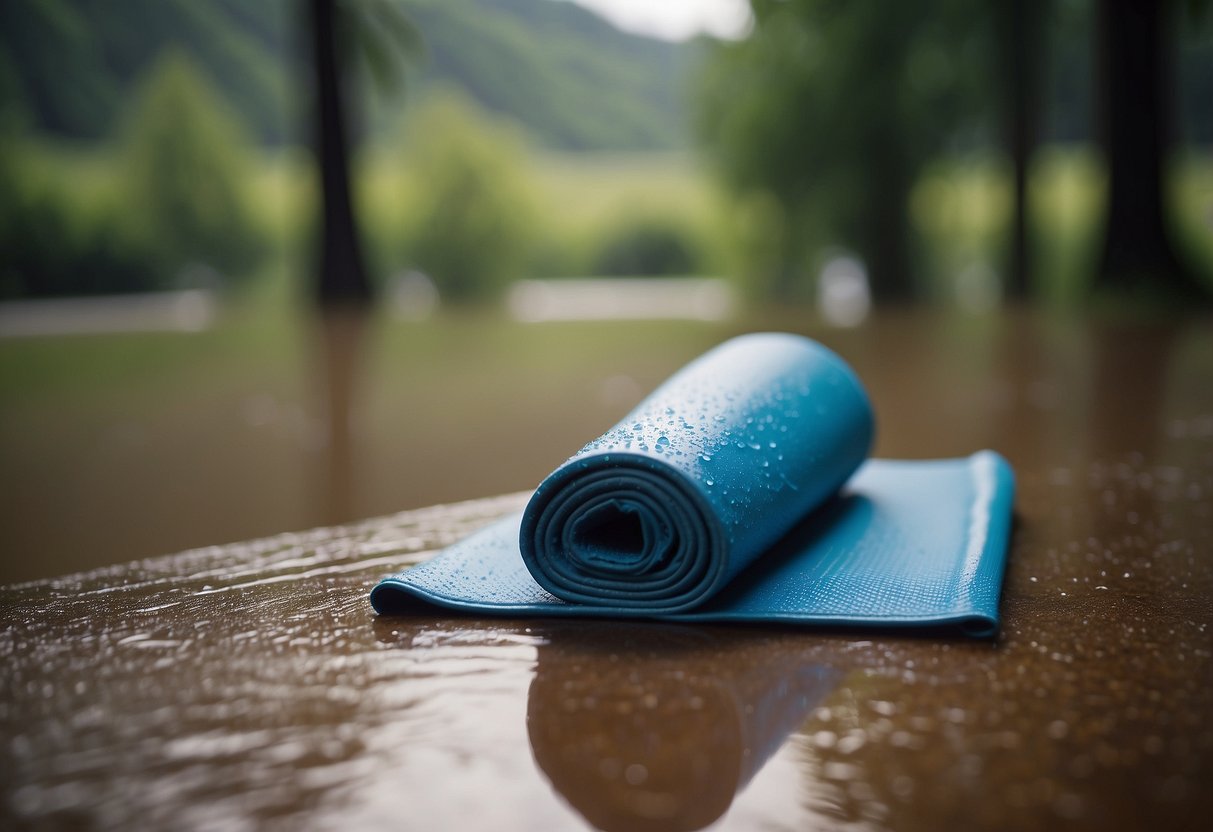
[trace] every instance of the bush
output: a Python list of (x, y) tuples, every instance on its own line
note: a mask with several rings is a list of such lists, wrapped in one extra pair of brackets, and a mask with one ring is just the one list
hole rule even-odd
[(0, 142), (0, 297), (27, 297), (143, 291), (172, 287), (186, 265), (204, 263), (230, 274), (246, 274), (264, 251), (261, 229), (254, 225), (245, 190), (248, 177), (248, 148), (239, 125), (226, 114), (219, 99), (183, 57), (170, 53), (155, 66), (127, 123), (118, 149), (96, 156), (107, 174), (97, 181), (80, 182), (80, 160), (38, 145), (6, 124)]
[(249, 174), (249, 144), (241, 126), (225, 108), (222, 101), (182, 53), (170, 51), (156, 63), (140, 94), (123, 134), (125, 170), (123, 196), (140, 244), (167, 282), (190, 263), (205, 263), (227, 273), (247, 273), (264, 252), (264, 240), (253, 219), (244, 186)]
[(413, 215), (409, 221), (408, 259), (417, 268), (431, 276), (445, 300), (458, 303), (492, 298), (523, 271), (533, 240), (532, 204), (522, 176), (522, 142), (510, 131), (486, 118), (464, 99), (451, 93), (432, 94), (405, 124), (409, 132), (407, 164), (411, 171)]
[(695, 274), (702, 270), (704, 258), (699, 242), (687, 228), (672, 218), (651, 216), (628, 220), (611, 231), (597, 253), (591, 268), (592, 274), (611, 276), (659, 276)]
[(142, 249), (134, 239), (124, 213), (106, 200), (94, 205), (80, 198), (66, 179), (45, 179), (32, 174), (34, 155), (11, 135), (0, 143), (0, 235), (0, 298), (39, 297), (138, 291), (156, 288), (157, 277)]

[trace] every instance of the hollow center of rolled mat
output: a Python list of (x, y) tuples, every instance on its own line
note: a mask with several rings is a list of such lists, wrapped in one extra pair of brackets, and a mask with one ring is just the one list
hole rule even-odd
[(643, 573), (664, 564), (671, 549), (671, 534), (667, 528), (643, 508), (627, 500), (611, 499), (600, 504), (587, 508), (571, 524), (570, 554), (580, 567), (588, 571), (614, 575)]

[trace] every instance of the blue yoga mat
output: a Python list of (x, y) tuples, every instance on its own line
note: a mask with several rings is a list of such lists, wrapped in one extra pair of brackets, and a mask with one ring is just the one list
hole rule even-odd
[(682, 620), (902, 626), (957, 625), (975, 636), (995, 633), (1011, 520), (1014, 475), (1004, 459), (990, 450), (953, 460), (914, 461), (867, 460), (874, 432), (870, 402), (857, 377), (839, 357), (811, 339), (767, 332), (733, 338), (684, 367), (606, 434), (592, 441), (543, 481), (522, 513), (506, 517), (417, 566), (382, 581), (371, 592), (371, 603), (380, 614), (402, 614), (440, 607), (484, 615), (625, 617)]

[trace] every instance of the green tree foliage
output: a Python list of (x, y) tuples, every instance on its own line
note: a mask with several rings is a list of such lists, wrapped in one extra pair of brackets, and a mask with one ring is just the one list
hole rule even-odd
[(755, 22), (752, 34), (741, 42), (720, 44), (707, 67), (701, 88), (698, 129), (727, 184), (769, 215), (774, 205), (779, 216), (766, 219), (764, 241), (748, 230), (750, 245), (767, 253), (775, 273), (762, 278), (774, 296), (789, 297), (806, 292), (805, 267), (814, 245), (839, 244), (856, 251), (866, 262), (877, 299), (903, 299), (914, 292), (907, 198), (916, 176), (927, 160), (960, 142), (980, 123), (982, 93), (991, 91), (990, 33), (981, 7), (958, 0), (934, 0), (916, 4), (816, 0), (752, 0)]
[(225, 109), (220, 99), (182, 53), (169, 52), (156, 64), (139, 97), (123, 136), (125, 203), (144, 249), (157, 268), (170, 277), (188, 263), (205, 263), (229, 274), (241, 275), (253, 266), (262, 252), (261, 236), (253, 221), (244, 186), (249, 171), (248, 144), (240, 125)]
[(405, 9), (422, 34), (428, 51), (425, 80), (458, 85), (488, 110), (518, 119), (540, 144), (571, 150), (604, 149), (649, 149), (685, 146), (689, 140), (684, 89), (702, 46), (697, 42), (679, 44), (627, 34), (574, 3), (545, 0), (406, 0)]
[(26, 106), (37, 129), (82, 138), (102, 139), (114, 130), (126, 101), (165, 49), (179, 49), (212, 77), (228, 102), (264, 141), (282, 141), (287, 120), (288, 65), (293, 38), (293, 0), (205, 0), (8, 0), (0, 3), (0, 76), (8, 73), (14, 98)]
[[(350, 23), (362, 30), (355, 39), (358, 57), (382, 81), (394, 79), (403, 71), (397, 59), (402, 16), (415, 23), (427, 48), (423, 74), (405, 87), (456, 84), (486, 108), (519, 119), (540, 144), (567, 149), (651, 149), (686, 145), (688, 138), (682, 92), (699, 47), (628, 35), (575, 3), (536, 0), (343, 0), (341, 39), (350, 34)], [(306, 51), (297, 48), (303, 0), (0, 0), (0, 110), (15, 102), (29, 112), (34, 128), (76, 138), (101, 139), (115, 128), (125, 101), (166, 47), (180, 49), (204, 72), (261, 142), (277, 144), (297, 139), (301, 101), (291, 95)], [(398, 100), (388, 100), (370, 126), (389, 126)]]
[(436, 282), (444, 300), (459, 303), (489, 298), (497, 294), (511, 280), (520, 277), (533, 240), (532, 207), (521, 172), (523, 150), (519, 138), (503, 126), (491, 122), (459, 94), (446, 92), (430, 96), (408, 122), (410, 180), (415, 196), (409, 259)]
[(110, 197), (92, 203), (81, 199), (69, 180), (41, 175), (35, 154), (28, 144), (9, 134), (0, 136), (0, 226), (0, 299), (128, 292), (157, 288), (157, 277), (131, 233), (131, 226)]
[(114, 152), (105, 154), (106, 168), (117, 167), (117, 174), (82, 187), (54, 164), (54, 155), (6, 123), (0, 138), (0, 264), (0, 297), (25, 297), (146, 291), (175, 286), (183, 266), (204, 263), (232, 276), (245, 277), (264, 249), (263, 230), (253, 220), (246, 188), (249, 166), (247, 143), (239, 124), (228, 116), (221, 101), (182, 55), (170, 53), (157, 64), (144, 86)]

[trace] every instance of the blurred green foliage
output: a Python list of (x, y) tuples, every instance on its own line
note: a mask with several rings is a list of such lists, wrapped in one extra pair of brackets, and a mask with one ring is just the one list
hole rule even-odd
[(243, 279), (257, 266), (267, 249), (265, 232), (249, 205), (250, 148), (240, 126), (189, 60), (179, 53), (167, 53), (148, 77), (120, 135), (86, 165), (69, 150), (54, 151), (9, 130), (0, 139), (0, 260), (0, 297), (25, 297), (132, 292), (175, 287), (187, 266), (202, 265), (233, 280)]
[(696, 273), (731, 275), (728, 242), (723, 233), (724, 199), (696, 157), (689, 153), (611, 154), (545, 154), (533, 155), (531, 173), (543, 208), (539, 234), (539, 248), (533, 266), (535, 277), (559, 277), (597, 274), (606, 248), (635, 235), (651, 236), (648, 227), (657, 226), (657, 236), (675, 235), (689, 249)]
[(698, 274), (702, 268), (703, 260), (702, 247), (688, 223), (674, 217), (650, 213), (631, 216), (625, 221), (606, 231), (604, 238), (590, 268), (590, 274), (608, 276), (673, 276)]
[(0, 139), (0, 240), (0, 299), (65, 295), (112, 293), (155, 289), (158, 277), (136, 238), (135, 232), (110, 191), (92, 195), (80, 189), (78, 183), (45, 167), (40, 150), (10, 136)]
[[(687, 158), (648, 154), (571, 156), (536, 153), (523, 156), (516, 174), (528, 181), (534, 209), (530, 224), (534, 242), (523, 268), (524, 276), (593, 275), (595, 259), (633, 214), (684, 229), (703, 265), (701, 272), (731, 277), (746, 296), (760, 305), (771, 295), (761, 279), (773, 273), (770, 226), (781, 216), (768, 197), (729, 200), (712, 189), (710, 179)], [(14, 265), (42, 240), (43, 257), (71, 258), (73, 285), (60, 292), (109, 291), (127, 284), (139, 262), (130, 244), (123, 241), (125, 214), (114, 207), (123, 172), (117, 156), (108, 149), (86, 150), (0, 141), (0, 164), (11, 187), (0, 188), (0, 217), (29, 217), (28, 226), (13, 218), (0, 223), (0, 273), (12, 278)], [(991, 155), (939, 159), (926, 167), (911, 192), (910, 218), (927, 270), (924, 292), (941, 303), (951, 301), (956, 276), (974, 265), (995, 263), (1009, 220), (1010, 181), (1006, 163)], [(1099, 155), (1087, 145), (1042, 147), (1031, 170), (1032, 255), (1043, 302), (1064, 304), (1082, 297), (1099, 243), (1105, 183)], [(362, 159), (357, 174), (359, 205), (382, 274), (409, 266), (409, 245), (423, 216), (418, 172), (409, 167), (409, 154), (393, 141), (375, 148)], [(242, 185), (273, 255), (265, 261), (271, 272), (297, 276), (297, 253), (303, 251), (315, 196), (313, 174), (305, 156), (292, 150), (262, 154)], [(1194, 259), (1213, 269), (1213, 240), (1208, 221), (1213, 215), (1213, 159), (1193, 152), (1177, 159), (1171, 177), (1174, 216)], [(47, 200), (97, 244), (118, 252), (104, 257), (46, 224), (28, 209), (14, 208), (15, 195), (51, 192)], [(6, 297), (17, 294), (10, 279)], [(156, 285), (147, 271), (145, 287)], [(302, 292), (302, 280), (289, 280)]]
[[(343, 42), (357, 46), (357, 60), (369, 68), (388, 93), (371, 100), (365, 130), (390, 129), (401, 100), (389, 90), (412, 92), (430, 85), (458, 84), (485, 109), (517, 119), (537, 143), (550, 148), (648, 150), (686, 145), (688, 135), (683, 91), (700, 47), (626, 35), (576, 4), (546, 0), (345, 0), (343, 17), (361, 31), (341, 33)], [(95, 140), (109, 136), (121, 120), (124, 107), (165, 48), (176, 48), (209, 77), (252, 134), (262, 143), (276, 145), (297, 141), (303, 96), (295, 95), (306, 57), (298, 47), (300, 0), (5, 0), (0, 3), (0, 109), (19, 109), (36, 129), (65, 137)], [(409, 22), (423, 35), (424, 48), (406, 84), (399, 42), (411, 39)]]
[(747, 297), (754, 302), (762, 302), (770, 298), (802, 293), (807, 294), (808, 286), (799, 286), (799, 275), (809, 271), (810, 240), (799, 238), (804, 230), (795, 231), (789, 228), (789, 219), (783, 207), (770, 191), (759, 189), (737, 194), (733, 202), (727, 227), (732, 259), (731, 266)]
[(520, 138), (508, 129), (483, 117), (464, 97), (453, 92), (432, 93), (408, 121), (407, 167), (414, 172), (409, 186), (416, 191), (411, 202), (414, 215), (407, 220), (407, 257), (412, 265), (431, 276), (444, 299), (458, 303), (491, 298), (499, 294), (510, 281), (523, 275), (534, 237), (533, 202), (522, 172), (523, 146)]
[[(481, 211), (454, 211), (451, 199), (442, 210), (442, 233), (427, 244), (427, 229), (438, 224), (436, 181), (449, 193), (454, 177), (437, 173), (439, 167), (450, 169), (474, 167), (476, 186), (500, 193), (483, 207), (514, 205), (506, 219), (515, 226), (518, 246), (497, 256), (515, 277), (554, 278), (608, 274), (623, 275), (707, 273), (721, 275), (728, 273), (728, 244), (721, 234), (722, 201), (703, 170), (689, 154), (557, 154), (527, 151), (516, 131), (460, 96), (438, 96), (421, 105), (406, 121), (397, 141), (380, 141), (365, 149), (356, 166), (356, 195), (376, 273), (387, 275), (409, 267), (430, 271), (421, 260), (436, 261), (433, 242), (477, 262), (494, 262), (479, 252), (461, 252), (485, 218)], [(503, 287), (499, 276), (471, 280), (463, 297), (469, 300), (490, 299)], [(496, 136), (495, 159), (486, 164), (483, 139)], [(450, 158), (437, 167), (429, 159), (437, 155), (462, 159), (456, 166)], [(453, 295), (436, 271), (432, 275), (449, 300)]]
[[(579, 7), (545, 0), (408, 0), (399, 6), (425, 38), (426, 62), (407, 78), (411, 114), (400, 131), (400, 100), (374, 95), (364, 148), (356, 159), (355, 198), (379, 274), (417, 266), (433, 274), (448, 301), (490, 299), (513, 277), (694, 272), (729, 276), (752, 300), (809, 296), (821, 252), (835, 246), (881, 253), (889, 221), (898, 224), (918, 295), (949, 300), (958, 276), (979, 266), (997, 273), (1010, 221), (1010, 172), (990, 133), (989, 12), (952, 0), (932, 0), (911, 10), (825, 0), (757, 1), (758, 21), (751, 39), (726, 45), (657, 43), (617, 32)], [(299, 79), (287, 44), (297, 7), (287, 0), (186, 2), (182, 0), (23, 0), (0, 5), (0, 296), (141, 290), (170, 286), (189, 262), (206, 262), (236, 279), (276, 268), (296, 270), (314, 229), (315, 172), (284, 119)], [(1049, 59), (1055, 66), (1043, 135), (1060, 143), (1041, 147), (1032, 164), (1030, 198), (1033, 259), (1042, 299), (1062, 301), (1081, 295), (1100, 235), (1105, 184), (1102, 164), (1089, 139), (1089, 6), (1060, 0), (1050, 24)], [(1198, 260), (1213, 264), (1213, 166), (1207, 151), (1211, 110), (1188, 107), (1183, 137), (1201, 142), (1174, 160), (1172, 206), (1176, 227)], [(653, 151), (682, 142), (679, 85), (693, 63), (712, 51), (701, 94), (701, 128), (726, 192), (688, 151)], [(1205, 15), (1201, 39), (1188, 39), (1180, 60), (1208, 66), (1210, 15)], [(1188, 103), (1213, 75), (1188, 71), (1179, 95)], [(441, 91), (452, 78), (464, 96)], [(598, 149), (595, 153), (554, 151), (553, 147)]]
[(264, 250), (261, 233), (255, 224), (244, 185), (250, 170), (249, 145), (240, 125), (185, 56), (173, 50), (162, 57), (149, 76), (124, 131), (122, 150), (125, 174), (122, 181), (122, 196), (137, 239), (161, 274), (173, 275), (189, 264), (200, 263), (240, 277), (254, 266)]
[(0, 3), (0, 85), (0, 99), (24, 111), (34, 127), (53, 134), (78, 139), (105, 140), (115, 131), (129, 102), (165, 50), (174, 49), (188, 56), (192, 63), (213, 78), (223, 97), (262, 141), (282, 141), (290, 105), (290, 56), (295, 0), (205, 0), (8, 0)]
[(425, 82), (456, 83), (491, 113), (511, 116), (526, 127), (538, 144), (570, 150), (653, 149), (685, 146), (689, 137), (685, 88), (698, 61), (701, 43), (678, 44), (629, 35), (573, 3), (543, 0), (406, 0), (403, 7), (425, 37), (428, 56), (421, 70)]
[(992, 87), (990, 16), (983, 8), (955, 0), (910, 4), (851, 3), (844, 0), (754, 0), (754, 33), (742, 41), (720, 44), (704, 76), (700, 97), (699, 131), (724, 180), (743, 198), (756, 199), (746, 211), (761, 211), (765, 239), (755, 244), (772, 254), (768, 266), (776, 271), (762, 280), (777, 298), (806, 293), (805, 264), (814, 247), (830, 243), (853, 249), (866, 261), (875, 291), (888, 297), (912, 295), (908, 196), (922, 165), (983, 125), (981, 103)]

